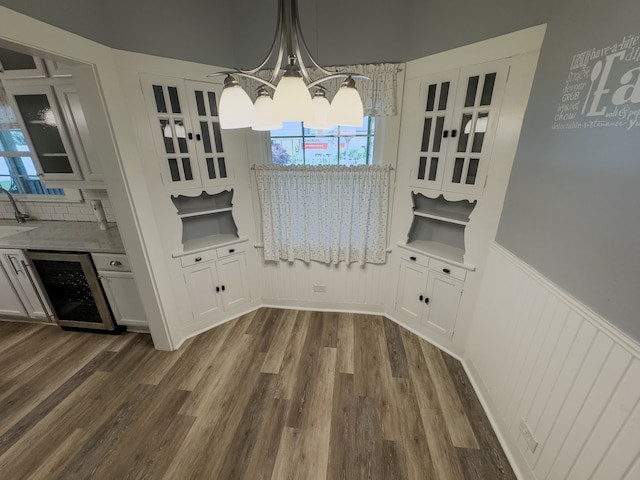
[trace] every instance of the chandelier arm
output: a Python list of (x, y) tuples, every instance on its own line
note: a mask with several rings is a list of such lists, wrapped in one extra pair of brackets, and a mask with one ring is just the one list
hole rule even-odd
[(274, 36), (270, 49), (262, 62), (255, 68), (247, 70), (240, 70), (249, 74), (254, 74), (263, 69), (269, 62), (274, 55), (276, 51), (279, 51), (278, 63), (276, 65), (277, 70), (281, 62), (282, 50), (282, 36), (284, 17), (285, 14), (283, 8), (283, 0), (278, 0), (278, 19)]
[(237, 69), (233, 70), (217, 72), (207, 75), (207, 77), (212, 77), (224, 75), (228, 75), (232, 76), (236, 75), (251, 79), (267, 86), (275, 90), (276, 86), (274, 83), (270, 82), (259, 77), (247, 71)]
[(303, 75), (308, 82), (312, 81), (308, 73), (306, 73), (307, 69), (304, 66), (305, 60), (308, 59), (314, 67), (324, 74), (329, 75), (335, 73), (328, 70), (319, 65), (312, 55), (303, 37), (302, 32), (297, 3), (297, 0), (292, 0), (293, 5), (292, 10), (292, 20), (293, 24), (292, 29), (297, 41), (296, 46), (299, 62)]
[[(280, 73), (281, 69), (282, 62), (284, 55), (283, 45), (285, 33), (282, 27), (284, 20), (281, 16), (279, 23), (277, 33), (279, 38), (278, 53), (276, 61), (270, 80), (271, 83), (275, 84), (278, 77)], [(282, 2), (280, 0), (279, 4)]]
[(369, 80), (370, 78), (364, 75), (353, 73), (344, 72), (338, 73), (334, 73), (328, 72), (331, 74), (312, 82), (307, 85), (307, 88), (311, 88), (319, 85), (319, 84), (329, 80), (340, 78), (352, 77), (353, 78), (359, 78)]

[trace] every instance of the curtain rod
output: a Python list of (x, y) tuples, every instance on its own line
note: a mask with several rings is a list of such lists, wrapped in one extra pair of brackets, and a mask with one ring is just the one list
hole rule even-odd
[[(338, 166), (339, 167), (344, 165), (316, 165), (319, 166), (323, 166), (334, 167)], [(387, 167), (391, 170), (395, 170), (395, 167), (393, 167), (389, 165), (380, 165), (383, 166), (389, 166)], [(256, 165), (255, 164), (250, 167), (250, 170), (254, 170), (256, 169)], [(292, 166), (315, 166), (313, 165), (289, 165)], [(359, 166), (370, 166), (368, 165), (356, 165)], [(263, 165), (266, 166), (272, 166), (270, 165)], [(377, 166), (375, 165), (370, 165), (373, 166)]]

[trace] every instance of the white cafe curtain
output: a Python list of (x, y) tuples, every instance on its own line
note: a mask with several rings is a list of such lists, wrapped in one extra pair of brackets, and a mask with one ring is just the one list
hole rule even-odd
[(387, 227), (390, 166), (356, 166), (352, 167), (332, 166), (297, 166), (255, 165), (255, 171), (262, 212), (264, 259), (270, 261), (301, 259), (306, 262), (315, 261), (330, 264), (359, 262), (362, 266), (366, 263), (382, 264), (386, 262)]

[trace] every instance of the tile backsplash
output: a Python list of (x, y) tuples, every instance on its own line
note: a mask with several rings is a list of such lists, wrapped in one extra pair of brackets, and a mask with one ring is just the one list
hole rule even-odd
[[(116, 221), (110, 201), (106, 190), (82, 190), (83, 202), (23, 202), (18, 199), (15, 199), (19, 209), (23, 212), (38, 220), (56, 220), (98, 222), (90, 204), (90, 200), (101, 200), (107, 221), (112, 222)], [(14, 219), (14, 214), (13, 209), (9, 202), (0, 197), (0, 219)]]

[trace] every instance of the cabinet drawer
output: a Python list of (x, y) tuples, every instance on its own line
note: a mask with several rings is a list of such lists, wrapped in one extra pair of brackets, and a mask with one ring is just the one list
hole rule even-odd
[(464, 281), (466, 276), (466, 270), (440, 261), (436, 259), (431, 259), (429, 266), (430, 270), (439, 272), (440, 273), (448, 275), (459, 280)]
[(220, 247), (216, 249), (217, 255), (218, 258), (222, 258), (231, 255), (242, 252), (244, 252), (246, 248), (246, 243), (238, 244), (231, 245), (224, 247)]
[(216, 259), (216, 253), (214, 249), (205, 251), (181, 257), (180, 259), (182, 267), (186, 267), (210, 261)]
[(100, 271), (131, 271), (131, 268), (128, 259), (125, 254), (114, 254), (96, 253), (92, 253), (91, 256), (97, 270)]
[(408, 261), (425, 267), (429, 267), (430, 263), (429, 257), (411, 252), (402, 252), (401, 258)]

